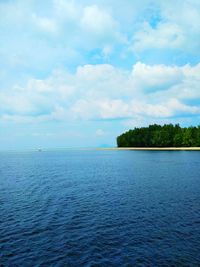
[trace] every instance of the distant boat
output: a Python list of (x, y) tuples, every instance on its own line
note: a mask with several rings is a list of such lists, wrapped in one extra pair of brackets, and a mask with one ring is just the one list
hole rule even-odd
[(39, 147), (38, 152), (42, 152), (42, 149), (40, 148)]

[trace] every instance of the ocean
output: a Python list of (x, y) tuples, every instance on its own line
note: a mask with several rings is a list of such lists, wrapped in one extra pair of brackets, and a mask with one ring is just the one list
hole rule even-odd
[(65, 151), (19, 152), (0, 152), (0, 266), (18, 267), (35, 266), (143, 266), (200, 266), (200, 151), (134, 151), (80, 150), (67, 150)]

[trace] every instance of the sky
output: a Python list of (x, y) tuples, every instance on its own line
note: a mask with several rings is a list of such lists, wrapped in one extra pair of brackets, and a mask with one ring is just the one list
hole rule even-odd
[(26, 0), (0, 0), (0, 150), (15, 149), (57, 148), (78, 147), (93, 147), (116, 146), (116, 137), (123, 132), (135, 127), (147, 126), (151, 124), (178, 123), (182, 126), (199, 125), (200, 113), (200, 0), (194, 0), (95, 0)]

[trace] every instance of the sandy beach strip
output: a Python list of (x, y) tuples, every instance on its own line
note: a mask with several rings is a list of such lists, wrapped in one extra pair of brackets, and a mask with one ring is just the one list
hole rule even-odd
[(112, 147), (108, 148), (95, 148), (98, 150), (146, 150), (155, 151), (153, 150), (158, 151), (200, 151), (200, 147), (118, 147), (120, 148), (116, 147)]

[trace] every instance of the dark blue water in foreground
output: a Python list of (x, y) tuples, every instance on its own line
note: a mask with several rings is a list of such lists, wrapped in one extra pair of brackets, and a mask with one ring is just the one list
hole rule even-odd
[(200, 266), (200, 152), (130, 151), (67, 151), (62, 152), (0, 153), (0, 266), (110, 266)]

